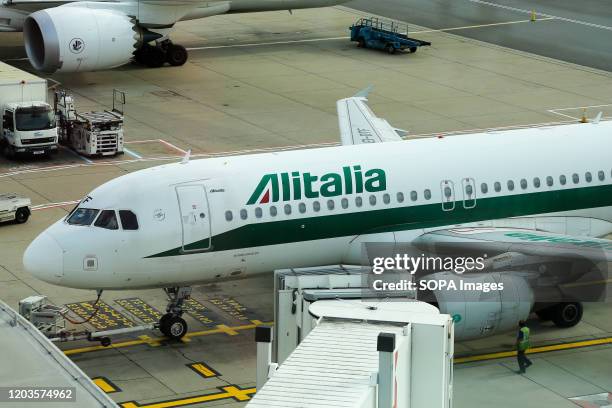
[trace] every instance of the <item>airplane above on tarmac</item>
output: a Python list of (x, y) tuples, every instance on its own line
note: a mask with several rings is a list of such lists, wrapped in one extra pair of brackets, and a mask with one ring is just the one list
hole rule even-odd
[(341, 146), (183, 161), (142, 170), (116, 178), (95, 189), (68, 214), (39, 235), (24, 252), (24, 268), (40, 280), (66, 287), (99, 290), (109, 289), (164, 288), (169, 298), (167, 312), (159, 322), (160, 331), (173, 339), (184, 336), (188, 328), (181, 316), (183, 300), (190, 295), (191, 285), (243, 278), (282, 268), (361, 263), (363, 243), (412, 244), (420, 248), (452, 246), (479, 249), (500, 260), (499, 266), (486, 273), (462, 275), (478, 282), (504, 282), (506, 290), (456, 301), (441, 290), (433, 291), (440, 312), (463, 317), (454, 325), (457, 339), (474, 338), (511, 329), (534, 310), (563, 328), (577, 324), (582, 318), (582, 304), (578, 299), (544, 303), (526, 281), (533, 278), (560, 292), (563, 284), (576, 278), (576, 269), (563, 267), (579, 262), (573, 254), (579, 248), (596, 262), (611, 259), (612, 241), (598, 238), (612, 233), (612, 122), (556, 125), (443, 137), (403, 140), (398, 131), (368, 108), (366, 91), (337, 102), (341, 137)]
[(47, 72), (79, 72), (109, 69), (123, 65), (135, 60), (151, 67), (159, 67), (167, 63), (174, 66), (184, 65), (188, 57), (186, 48), (169, 40), (169, 32), (178, 21), (198, 19), (223, 14), (325, 7), (339, 4), (348, 0), (224, 0), (216, 1), (182, 0), (136, 0), (114, 1), (106, 0), (92, 1), (70, 0), (4, 0), (0, 5), (0, 32), (23, 31), (26, 53), (31, 64), (36, 70)]

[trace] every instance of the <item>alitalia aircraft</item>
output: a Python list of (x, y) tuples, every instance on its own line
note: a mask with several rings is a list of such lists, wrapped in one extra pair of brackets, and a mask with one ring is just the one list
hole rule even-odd
[[(548, 126), (445, 137), (403, 140), (399, 131), (369, 110), (365, 92), (338, 102), (341, 146), (184, 161), (141, 170), (109, 181), (88, 194), (75, 209), (38, 236), (26, 250), (23, 260), (26, 269), (39, 279), (64, 287), (94, 289), (164, 288), (171, 300), (159, 326), (166, 336), (180, 338), (188, 329), (181, 316), (183, 299), (189, 295), (191, 285), (252, 276), (280, 268), (361, 263), (363, 243), (412, 244), (422, 249), (469, 246), (471, 252), (479, 248), (498, 260), (498, 267), (488, 273), (468, 275), (477, 282), (504, 282), (507, 290), (457, 301), (440, 291), (433, 291), (441, 312), (462, 315), (455, 328), (457, 338), (473, 338), (512, 328), (541, 302), (527, 281), (534, 278), (554, 290), (576, 278), (576, 269), (563, 267), (577, 262), (573, 253), (580, 249), (596, 262), (610, 259), (612, 241), (598, 238), (612, 233), (612, 122)], [(558, 326), (573, 326), (582, 319), (581, 302), (564, 300), (548, 306), (538, 314), (551, 318)]]
[(159, 67), (167, 63), (174, 66), (184, 65), (188, 57), (187, 51), (183, 46), (170, 42), (169, 32), (178, 21), (198, 19), (222, 14), (324, 7), (339, 4), (348, 0), (222, 0), (218, 1), (198, 0), (129, 0), (115, 1), (103, 0), (93, 1), (71, 0), (4, 0), (0, 5), (0, 31), (23, 31), (26, 52), (31, 65), (37, 70), (47, 72), (77, 72), (101, 70), (117, 67), (134, 60), (152, 67)]

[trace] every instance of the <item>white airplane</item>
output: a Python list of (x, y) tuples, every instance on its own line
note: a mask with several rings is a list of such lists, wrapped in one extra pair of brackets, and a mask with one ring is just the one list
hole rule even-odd
[(456, 338), (473, 338), (514, 328), (518, 320), (526, 319), (534, 307), (546, 303), (539, 315), (551, 318), (558, 326), (575, 326), (582, 317), (581, 301), (542, 301), (527, 282), (535, 279), (556, 293), (564, 283), (576, 279), (576, 271), (562, 266), (577, 264), (576, 250), (599, 262), (611, 259), (612, 241), (598, 238), (612, 233), (612, 122), (574, 124), (421, 139), (403, 140), (387, 121), (377, 117), (368, 109), (366, 93), (338, 101), (342, 146), (184, 161), (141, 170), (109, 181), (91, 192), (77, 207), (38, 236), (23, 254), (24, 267), (38, 279), (65, 287), (102, 290), (107, 289), (163, 288), (171, 299), (158, 327), (168, 337), (181, 338), (188, 328), (181, 316), (183, 300), (189, 295), (191, 285), (252, 276), (280, 268), (362, 263), (362, 243), (412, 244), (427, 251), (433, 246), (443, 250), (445, 246), (483, 250), (500, 262), (491, 272), (462, 276), (477, 282), (504, 282), (507, 290), (456, 300), (441, 291), (432, 291), (441, 312), (460, 316), (455, 328)]
[(26, 53), (31, 64), (37, 70), (47, 72), (77, 72), (109, 69), (123, 65), (135, 60), (151, 67), (159, 67), (167, 63), (174, 66), (184, 65), (188, 57), (186, 48), (171, 42), (168, 36), (175, 22), (203, 18), (221, 14), (325, 7), (339, 4), (348, 0), (221, 0), (217, 1), (197, 0), (134, 0), (112, 1), (108, 0), (92, 1), (70, 0), (4, 0), (0, 5), (0, 31), (23, 31)]

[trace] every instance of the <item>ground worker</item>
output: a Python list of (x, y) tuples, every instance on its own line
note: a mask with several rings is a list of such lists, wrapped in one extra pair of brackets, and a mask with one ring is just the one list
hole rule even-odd
[(523, 374), (526, 372), (526, 368), (532, 365), (532, 362), (525, 355), (526, 351), (530, 346), (530, 331), (526, 324), (522, 319), (519, 323), (519, 329), (516, 343), (517, 351), (517, 357), (519, 368), (518, 374)]

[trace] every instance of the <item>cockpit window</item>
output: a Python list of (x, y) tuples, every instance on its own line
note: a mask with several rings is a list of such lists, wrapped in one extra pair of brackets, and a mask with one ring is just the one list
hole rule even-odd
[(115, 212), (114, 210), (103, 210), (95, 221), (94, 226), (112, 230), (118, 230), (118, 224)]
[(119, 210), (119, 215), (121, 220), (122, 228), (125, 230), (138, 230), (139, 227), (136, 215), (131, 211), (127, 210)]
[(91, 225), (99, 211), (98, 209), (82, 208), (77, 208), (67, 220), (68, 224), (86, 226)]

